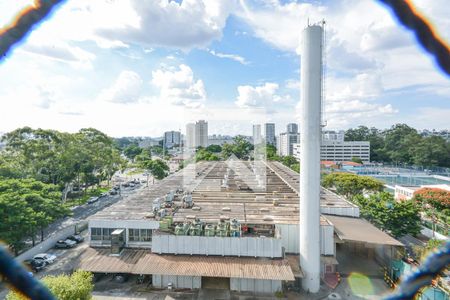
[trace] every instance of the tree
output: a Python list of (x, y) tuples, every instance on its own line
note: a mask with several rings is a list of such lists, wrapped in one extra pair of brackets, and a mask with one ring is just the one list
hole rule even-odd
[(163, 160), (159, 159), (154, 159), (150, 169), (151, 174), (157, 179), (159, 179), (159, 180), (164, 178), (168, 175), (169, 167)]
[(210, 146), (206, 147), (206, 150), (213, 153), (220, 153), (222, 151), (222, 147), (219, 145), (208, 145)]
[(162, 179), (167, 176), (169, 169), (169, 167), (163, 160), (159, 159), (155, 159), (153, 160), (149, 149), (144, 149), (140, 155), (136, 156), (136, 162), (137, 166), (146, 170), (152, 174), (156, 179)]
[(429, 136), (431, 137), (426, 137), (412, 147), (412, 159), (414, 164), (427, 167), (442, 166), (450, 166), (450, 144), (441, 137), (437, 136)]
[(195, 161), (216, 161), (220, 160), (219, 156), (204, 148), (199, 148), (201, 149), (198, 149), (195, 155)]
[(254, 149), (252, 144), (246, 140), (244, 136), (239, 135), (233, 138), (233, 144), (231, 144), (225, 143), (222, 147), (222, 157), (226, 159), (230, 157), (231, 155), (235, 155), (238, 159), (243, 159), (245, 160), (250, 158), (250, 152)]
[(436, 188), (424, 188), (417, 190), (414, 194), (413, 200), (421, 204), (425, 204), (426, 203), (431, 205), (435, 208), (439, 210), (450, 210), (450, 192), (442, 189)]
[(382, 131), (374, 127), (370, 128), (364, 126), (360, 126), (354, 129), (350, 129), (345, 132), (345, 141), (370, 141), (370, 155), (371, 161), (382, 162), (387, 161), (388, 157), (384, 150), (384, 135)]
[(133, 143), (131, 144), (130, 144), (124, 148), (123, 152), (126, 157), (132, 160), (144, 150), (137, 145), (139, 144)]
[[(44, 285), (48, 287), (56, 299), (65, 300), (87, 300), (92, 298), (91, 294), (94, 286), (92, 282), (93, 277), (92, 273), (80, 270), (76, 270), (72, 275), (46, 276), (41, 280)], [(17, 300), (28, 299), (17, 292), (11, 291), (6, 297), (7, 300)]]
[(362, 176), (350, 173), (335, 172), (328, 174), (323, 178), (322, 183), (323, 187), (335, 187), (337, 193), (342, 195), (349, 199), (350, 199), (357, 195), (361, 195), (365, 192), (378, 192), (383, 190), (383, 183), (380, 181), (367, 176)]
[(359, 164), (363, 164), (363, 162), (361, 158), (359, 157), (352, 157), (351, 161)]
[(37, 232), (41, 229), (41, 239), (42, 237), (42, 230), (53, 221), (71, 212), (60, 201), (61, 194), (57, 186), (40, 182), (33, 179), (0, 179), (0, 221), (0, 239), (6, 242), (16, 254), (23, 248), (22, 240), (27, 236), (31, 236), (33, 243)]
[(391, 193), (385, 192), (382, 192), (373, 194), (368, 197), (365, 197), (361, 195), (356, 195), (353, 200), (360, 208), (361, 217), (362, 216), (381, 229), (388, 232), (397, 238), (408, 234), (415, 235), (419, 233), (421, 228), (421, 220), (419, 212), (419, 208), (413, 201), (407, 201), (397, 202)]

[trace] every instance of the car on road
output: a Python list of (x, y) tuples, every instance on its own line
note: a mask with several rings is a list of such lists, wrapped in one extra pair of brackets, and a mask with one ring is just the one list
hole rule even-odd
[(39, 261), (45, 263), (45, 265), (51, 264), (55, 261), (57, 257), (55, 255), (46, 253), (42, 253), (35, 255), (33, 258), (33, 260)]
[(71, 240), (77, 243), (77, 244), (82, 242), (84, 241), (84, 237), (83, 237), (80, 235), (72, 235), (67, 238), (67, 239)]
[(58, 240), (55, 245), (55, 248), (63, 248), (61, 249), (68, 248), (72, 248), (76, 246), (77, 242), (70, 239), (65, 239), (67, 240)]
[(31, 259), (30, 260), (26, 260), (24, 263), (32, 270), (36, 273), (45, 268), (46, 264), (45, 262), (41, 260)]
[(90, 197), (87, 202), (89, 204), (91, 204), (97, 202), (99, 199), (99, 197), (93, 196), (95, 197)]

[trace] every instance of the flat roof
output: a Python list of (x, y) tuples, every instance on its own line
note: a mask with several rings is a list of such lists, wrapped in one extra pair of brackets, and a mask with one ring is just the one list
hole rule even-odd
[(335, 232), (341, 240), (347, 241), (360, 242), (371, 244), (387, 245), (398, 246), (404, 246), (402, 243), (374, 226), (364, 219), (348, 217), (336, 216), (327, 215), (326, 217), (334, 226)]
[[(148, 188), (142, 189), (93, 215), (89, 219), (122, 220), (156, 220), (152, 214), (152, 203), (155, 198), (163, 198), (170, 190), (174, 191), (180, 188), (191, 191), (195, 209), (179, 207), (175, 210), (167, 209), (168, 214), (173, 216), (174, 222), (183, 222), (188, 217), (194, 216), (206, 222), (215, 223), (219, 221), (221, 217), (236, 218), (242, 223), (253, 224), (297, 224), (299, 220), (299, 174), (278, 162), (266, 162), (263, 166), (265, 173), (265, 190), (250, 190), (248, 186), (256, 187), (256, 178), (252, 171), (250, 162), (244, 161), (238, 161), (232, 162), (222, 161), (220, 162), (202, 162), (191, 164)], [(341, 197), (326, 189), (321, 189), (321, 206), (344, 207), (357, 207)], [(222, 187), (222, 181), (228, 171), (228, 188)], [(330, 225), (326, 218), (321, 217), (321, 225)], [(175, 203), (180, 204), (181, 199), (175, 197)]]
[(143, 275), (148, 274), (187, 276), (223, 277), (228, 278), (247, 278), (269, 280), (276, 280), (291, 281), (295, 280), (294, 275), (289, 263), (286, 259), (253, 258), (245, 257), (198, 256), (178, 255), (165, 255), (153, 254), (149, 250), (127, 249), (123, 250), (120, 256), (110, 256), (110, 249), (100, 249), (88, 248), (82, 255), (78, 268), (84, 270), (92, 272), (109, 273), (127, 273)]

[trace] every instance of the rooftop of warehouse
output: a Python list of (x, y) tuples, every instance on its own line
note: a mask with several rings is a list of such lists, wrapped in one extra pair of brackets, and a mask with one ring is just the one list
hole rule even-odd
[[(125, 220), (139, 220), (143, 219), (156, 220), (152, 215), (152, 203), (154, 199), (164, 197), (168, 192), (180, 188), (191, 191), (194, 204), (194, 208), (184, 208), (168, 209), (168, 214), (173, 216), (174, 222), (181, 222), (188, 218), (196, 217), (205, 222), (218, 222), (221, 216), (230, 219), (235, 218), (244, 223), (285, 224), (298, 223), (299, 217), (298, 188), (299, 174), (295, 172), (278, 162), (265, 162), (263, 169), (265, 173), (265, 189), (257, 191), (256, 179), (252, 177), (250, 162), (238, 161), (226, 162), (200, 162), (189, 165), (152, 186), (139, 190), (136, 194), (129, 196), (92, 216), (91, 219)], [(321, 206), (353, 207), (355, 206), (328, 190), (322, 189), (321, 196)], [(229, 172), (228, 188), (222, 188), (222, 181), (226, 172)], [(321, 218), (321, 224), (329, 224), (325, 218)], [(175, 205), (179, 201), (175, 197)]]

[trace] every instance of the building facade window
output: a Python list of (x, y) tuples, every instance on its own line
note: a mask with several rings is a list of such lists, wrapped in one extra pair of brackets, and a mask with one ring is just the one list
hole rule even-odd
[(128, 229), (128, 237), (129, 241), (133, 242), (138, 241), (139, 241), (139, 229)]
[(102, 229), (100, 228), (91, 228), (91, 240), (101, 240), (102, 238)]
[(111, 239), (111, 233), (116, 229), (112, 228), (103, 228), (102, 233), (103, 233), (102, 238), (102, 240), (110, 241)]
[(130, 242), (151, 242), (152, 240), (152, 230), (150, 229), (128, 229), (128, 238)]
[(152, 238), (152, 230), (150, 229), (140, 229), (140, 241), (147, 242), (151, 242)]

